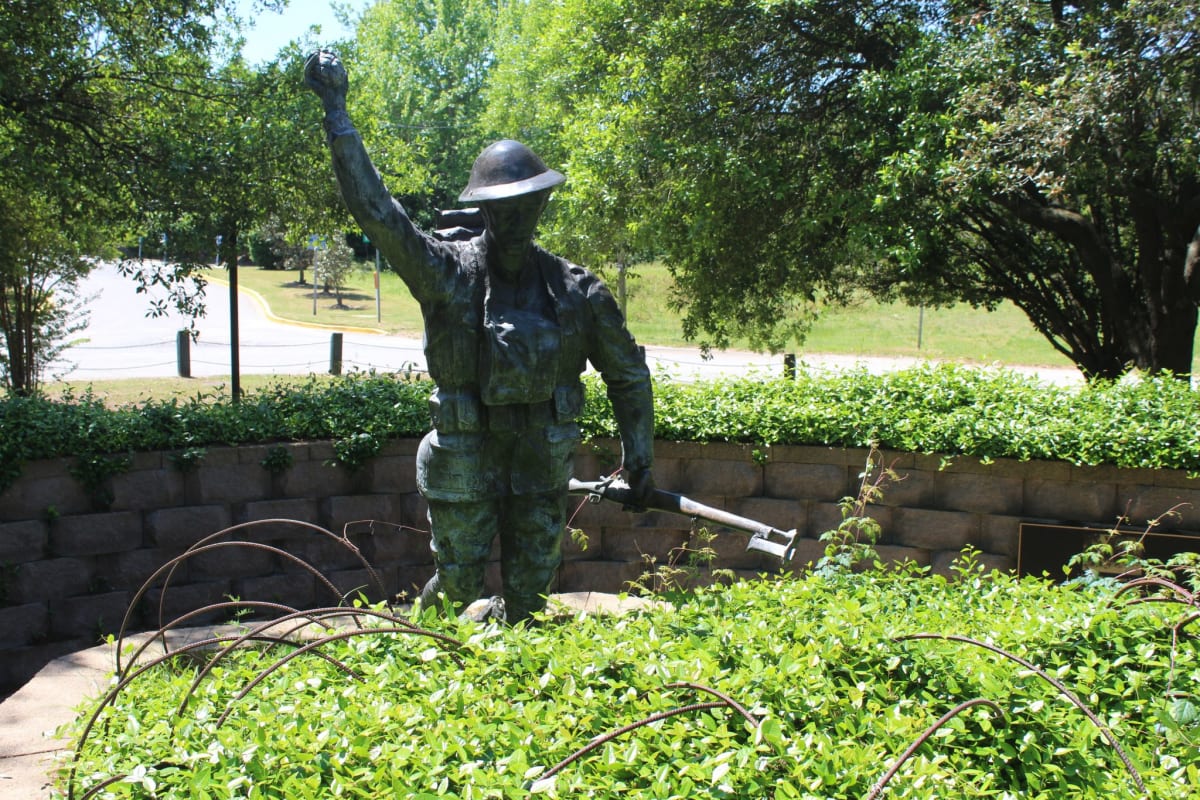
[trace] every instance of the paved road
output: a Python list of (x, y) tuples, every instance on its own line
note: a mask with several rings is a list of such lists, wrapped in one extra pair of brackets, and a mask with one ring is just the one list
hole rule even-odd
[[(59, 360), (58, 377), (71, 380), (97, 380), (138, 377), (165, 377), (177, 375), (177, 332), (187, 327), (187, 320), (176, 314), (156, 319), (146, 316), (152, 297), (136, 293), (132, 279), (121, 277), (113, 265), (100, 265), (83, 283), (82, 296), (95, 298), (89, 302), (90, 320), (78, 343), (67, 349)], [(254, 293), (243, 290), (238, 295), (240, 374), (301, 374), (329, 372), (331, 333), (343, 332), (342, 371), (361, 370), (396, 371), (406, 368), (424, 372), (426, 364), (419, 338), (285, 322), (274, 318)], [(648, 346), (646, 358), (652, 370), (661, 371), (683, 381), (731, 375), (781, 373), (783, 366), (782, 356), (738, 351), (719, 351), (706, 360), (697, 349)], [(209, 285), (206, 316), (197, 322), (198, 338), (191, 346), (191, 375), (197, 377), (230, 375), (231, 337), (228, 292), (225, 286)], [(919, 359), (803, 354), (803, 365), (810, 370), (838, 370), (861, 367), (878, 373), (919, 364)], [(1081, 383), (1077, 370), (1016, 368), (1058, 385)]]

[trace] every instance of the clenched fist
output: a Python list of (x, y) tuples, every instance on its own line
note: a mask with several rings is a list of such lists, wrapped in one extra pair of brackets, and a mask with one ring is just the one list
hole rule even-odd
[(304, 72), (304, 82), (321, 100), (327, 113), (345, 109), (345, 103), (348, 86), (348, 73), (335, 53), (325, 50), (318, 50), (310, 55), (306, 61)]

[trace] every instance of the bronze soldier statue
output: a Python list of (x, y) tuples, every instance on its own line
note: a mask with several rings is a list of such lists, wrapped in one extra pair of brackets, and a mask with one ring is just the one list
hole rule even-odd
[(604, 381), (620, 431), (623, 472), (637, 499), (653, 494), (653, 409), (650, 373), (612, 295), (594, 274), (551, 254), (532, 242), (536, 226), (553, 188), (566, 180), (524, 145), (508, 139), (491, 144), (478, 156), (460, 200), (480, 207), (485, 224), (484, 233), (464, 241), (443, 240), (419, 230), (382, 182), (347, 114), (348, 73), (335, 55), (324, 50), (311, 55), (305, 67), (305, 83), (321, 98), (334, 171), (349, 210), (420, 304), (425, 324), (425, 355), (436, 389), (430, 399), (433, 427), (419, 446), (416, 483), (428, 504), (436, 573), (420, 594), (423, 604), (436, 604), (442, 591), (457, 611), (483, 593), (485, 563), (495, 537), (500, 538), (504, 609), (509, 622), (521, 621), (542, 608), (561, 559), (568, 491), (584, 396), (580, 377), (590, 360)]

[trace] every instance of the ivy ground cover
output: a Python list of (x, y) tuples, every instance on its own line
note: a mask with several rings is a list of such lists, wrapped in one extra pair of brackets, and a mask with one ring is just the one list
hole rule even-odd
[[(1200, 798), (1200, 659), (1194, 597), (1162, 595), (1152, 602), (1105, 579), (1065, 584), (981, 572), (967, 553), (950, 580), (911, 570), (808, 574), (796, 580), (742, 582), (673, 597), (668, 604), (619, 617), (562, 616), (515, 628), (421, 615), (419, 632), (360, 632), (299, 655), (289, 648), (240, 648), (213, 668), (184, 703), (205, 658), (181, 658), (144, 672), (100, 713), (58, 785), (64, 796), (191, 798), (521, 798), (530, 796), (607, 798)], [(78, 740), (91, 709), (86, 709), (72, 733)]]

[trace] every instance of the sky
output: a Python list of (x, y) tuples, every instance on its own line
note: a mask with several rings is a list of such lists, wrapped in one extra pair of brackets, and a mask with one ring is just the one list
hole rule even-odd
[[(254, 19), (254, 27), (245, 31), (246, 44), (243, 53), (248, 63), (253, 65), (269, 60), (291, 41), (302, 37), (312, 25), (320, 25), (321, 31), (315, 43), (322, 44), (350, 37), (354, 30), (343, 27), (336, 19), (331, 0), (290, 0), (282, 14), (263, 10), (254, 13), (255, 0), (238, 0), (242, 16)], [(356, 13), (368, 4), (370, 0), (348, 0), (346, 4)]]

